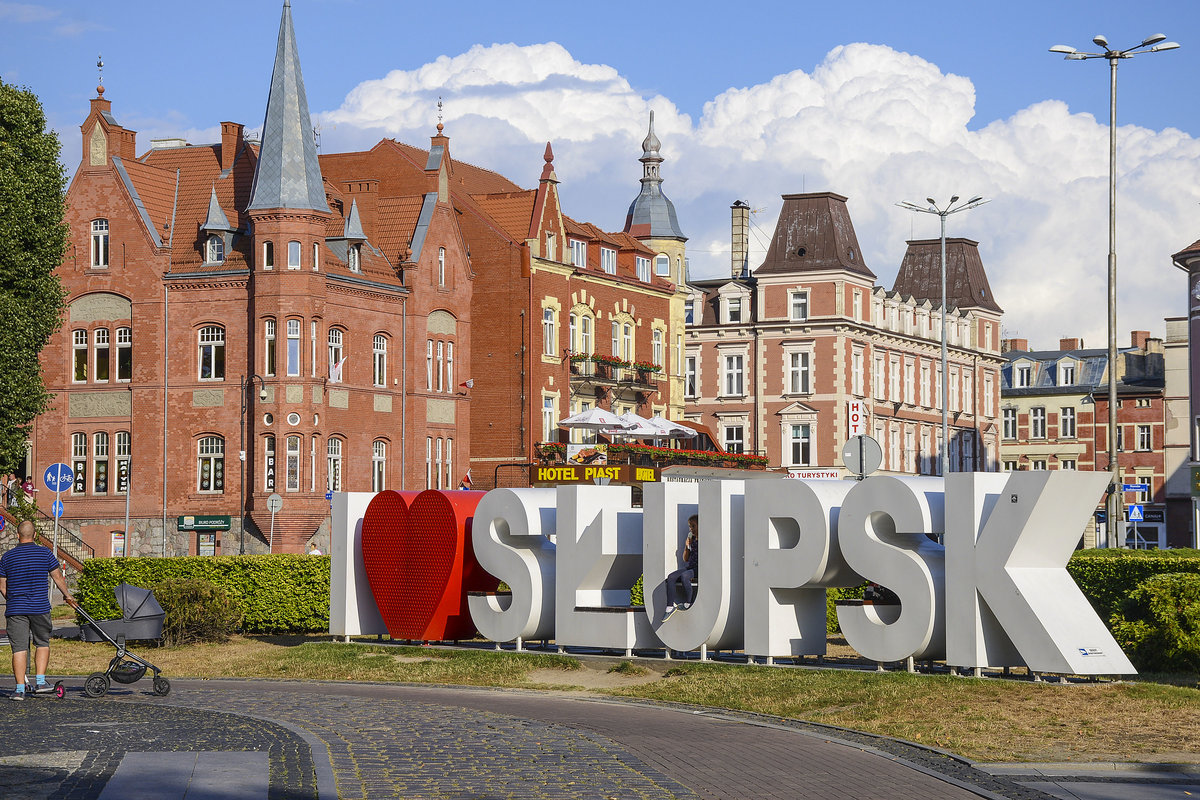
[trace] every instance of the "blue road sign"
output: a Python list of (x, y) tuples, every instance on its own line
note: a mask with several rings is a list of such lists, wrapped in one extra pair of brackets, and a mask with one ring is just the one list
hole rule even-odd
[(56, 500), (52, 505), (52, 513), (54, 518), (59, 518), (63, 515), (64, 508), (63, 504), (61, 500)]
[(1149, 485), (1144, 483), (1134, 483), (1132, 484), (1123, 484), (1122, 489), (1123, 492), (1149, 492)]
[(327, 501), (331, 501), (333, 496), (333, 492), (330, 490), (325, 493), (325, 498)]
[(5, 517), (1, 516), (0, 517), (0, 531), (3, 531), (6, 526), (7, 521)]
[(1128, 514), (1127, 519), (1132, 522), (1136, 521), (1137, 522), (1144, 521), (1144, 510), (1142, 505), (1138, 504), (1133, 504), (1128, 507)]
[(73, 483), (74, 479), (74, 473), (70, 466), (64, 463), (59, 463), (48, 466), (43, 477), (44, 483), (48, 488), (56, 492), (59, 492), (70, 487)]

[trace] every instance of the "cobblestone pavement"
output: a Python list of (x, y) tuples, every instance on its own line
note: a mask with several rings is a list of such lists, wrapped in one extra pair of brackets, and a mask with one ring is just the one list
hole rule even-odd
[(553, 798), (595, 800), (635, 798), (733, 798), (955, 800), (983, 797), (1032, 799), (1050, 796), (1003, 776), (989, 775), (956, 758), (893, 741), (772, 718), (540, 692), (371, 684), (320, 684), (300, 682), (176, 680), (170, 697), (158, 698), (136, 685), (116, 689), (103, 700), (89, 700), (73, 690), (66, 701), (34, 698), (0, 712), (0, 732), (8, 755), (39, 754), (46, 760), (19, 766), (0, 762), (0, 798), (94, 798), (126, 753), (152, 751), (267, 751), (269, 757), (271, 799), (340, 798), (351, 800), (398, 797), (479, 800), (506, 798)]

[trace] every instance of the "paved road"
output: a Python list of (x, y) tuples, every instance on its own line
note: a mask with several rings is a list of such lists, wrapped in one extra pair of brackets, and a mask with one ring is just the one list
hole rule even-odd
[[(306, 799), (447, 798), (454, 800), (533, 798), (597, 800), (635, 798), (737, 798), (937, 800), (988, 798), (1044, 799), (1062, 784), (1021, 785), (1012, 776), (988, 774), (952, 757), (886, 740), (830, 730), (776, 719), (550, 693), (400, 685), (177, 680), (169, 698), (153, 697), (147, 681), (115, 689), (104, 699), (90, 700), (73, 690), (65, 701), (37, 697), (0, 708), (0, 731), (6, 755), (0, 758), (0, 798), (82, 798), (158, 800)], [(1103, 783), (1115, 797), (1145, 797), (1134, 786)]]

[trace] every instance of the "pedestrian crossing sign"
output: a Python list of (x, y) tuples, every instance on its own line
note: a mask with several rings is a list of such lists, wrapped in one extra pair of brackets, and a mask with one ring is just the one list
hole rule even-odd
[(1129, 506), (1127, 520), (1133, 522), (1139, 522), (1144, 521), (1144, 510), (1142, 505), (1135, 504)]

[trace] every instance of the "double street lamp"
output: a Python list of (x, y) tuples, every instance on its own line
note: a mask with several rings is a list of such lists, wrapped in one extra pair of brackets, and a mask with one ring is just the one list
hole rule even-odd
[(910, 211), (940, 216), (941, 226), (940, 238), (941, 276), (941, 380), (941, 416), (942, 442), (940, 462), (942, 476), (949, 474), (949, 461), (948, 454), (950, 442), (948, 434), (948, 354), (946, 316), (947, 310), (946, 217), (952, 214), (975, 208), (989, 201), (980, 196), (976, 196), (960, 204), (958, 195), (954, 195), (944, 207), (940, 208), (932, 198), (927, 198), (925, 207), (906, 201), (895, 204)]
[(1064, 54), (1066, 60), (1108, 59), (1110, 66), (1109, 221), (1108, 285), (1108, 451), (1111, 482), (1107, 505), (1107, 546), (1118, 547), (1117, 526), (1123, 518), (1123, 506), (1121, 488), (1123, 480), (1118, 464), (1117, 445), (1117, 347), (1116, 310), (1116, 95), (1118, 61), (1142, 54), (1178, 49), (1179, 43), (1165, 41), (1166, 35), (1159, 33), (1148, 37), (1134, 47), (1124, 50), (1111, 49), (1105, 36), (1097, 34), (1092, 42), (1104, 52), (1082, 52), (1066, 45), (1054, 45), (1048, 51)]
[(253, 385), (256, 379), (260, 385), (259, 400), (264, 402), (268, 399), (264, 378), (254, 373), (248, 378), (244, 374), (241, 378), (240, 391), (241, 401), (239, 467), (240, 482), (239, 529), (240, 534), (239, 551), (240, 556), (245, 554), (245, 473), (246, 459), (245, 442), (246, 414), (249, 403), (248, 391)]

